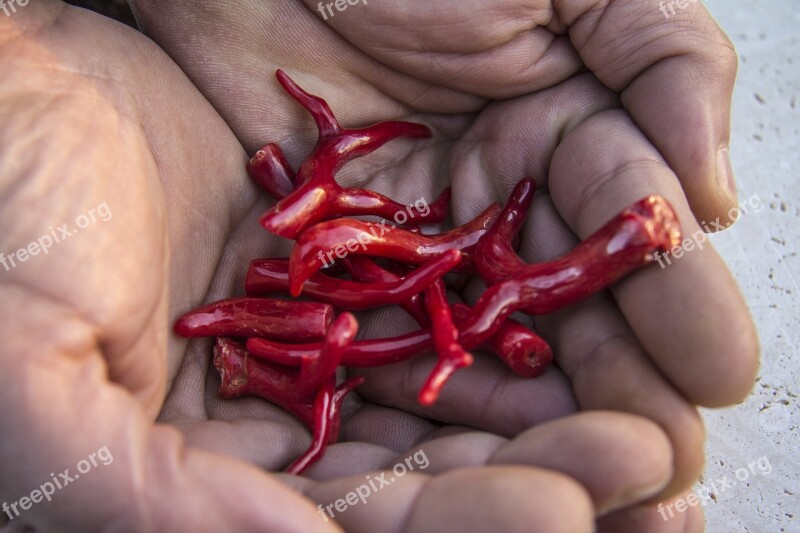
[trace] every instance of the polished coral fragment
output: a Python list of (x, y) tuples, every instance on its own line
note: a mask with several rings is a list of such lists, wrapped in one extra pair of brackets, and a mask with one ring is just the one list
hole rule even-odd
[[(426, 353), (435, 353), (438, 360), (419, 393), (419, 402), (426, 407), (436, 402), (453, 373), (472, 364), (476, 349), (493, 354), (522, 378), (535, 377), (546, 371), (554, 357), (550, 346), (535, 331), (510, 317), (514, 313), (543, 314), (555, 312), (601, 291), (654, 260), (656, 253), (667, 251), (680, 242), (680, 228), (673, 208), (661, 197), (649, 196), (623, 210), (569, 253), (554, 261), (527, 264), (513, 248), (534, 196), (534, 181), (526, 178), (518, 183), (503, 209), (493, 204), (468, 224), (433, 236), (418, 225), (443, 220), (448, 212), (449, 188), (424, 212), (402, 217), (404, 228), (393, 222), (410, 208), (373, 191), (341, 187), (334, 178), (345, 163), (373, 151), (394, 138), (429, 138), (428, 127), (401, 121), (385, 122), (361, 129), (342, 129), (325, 101), (302, 90), (281, 70), (276, 74), (283, 88), (311, 114), (318, 128), (317, 144), (296, 173), (275, 143), (267, 144), (250, 159), (246, 169), (255, 183), (278, 202), (260, 219), (263, 226), (277, 235), (296, 240), (289, 259), (261, 259), (252, 261), (245, 285), (247, 297), (222, 300), (183, 315), (176, 323), (174, 331), (186, 337), (217, 336), (213, 362), (221, 377), (220, 393), (225, 399), (251, 395), (265, 399), (289, 411), (313, 432), (310, 447), (286, 469), (299, 474), (322, 457), (328, 445), (338, 441), (343, 398), (364, 380), (356, 377), (336, 385), (336, 367), (375, 367), (399, 362)], [(334, 320), (335, 311), (372, 309), (388, 305), (399, 305), (417, 322), (419, 329), (396, 337), (355, 340), (358, 325), (354, 316), (344, 311)], [(454, 270), (462, 277), (478, 271), (487, 288), (472, 306), (448, 303), (445, 275)], [(278, 300), (264, 297), (276, 292), (302, 295), (315, 301)], [(381, 221), (346, 218), (361, 215), (378, 216)]]
[[(383, 122), (366, 128), (356, 129), (346, 129), (341, 127), (325, 101), (304, 91), (284, 71), (278, 70), (277, 77), (285, 91), (310, 112), (318, 127), (318, 140), (313, 152), (301, 166), (294, 181), (295, 188), (262, 216), (261, 223), (267, 230), (283, 237), (293, 239), (317, 222), (333, 217), (365, 215), (373, 215), (394, 221), (397, 214), (406, 210), (406, 206), (371, 190), (341, 187), (334, 178), (335, 174), (347, 162), (375, 151), (389, 141), (400, 137), (417, 138), (427, 138), (431, 136), (430, 130), (424, 125), (400, 121)], [(427, 213), (420, 213), (412, 219), (415, 224), (441, 222), (446, 215), (450, 192), (448, 187), (430, 207)], [(284, 174), (289, 175), (288, 163), (275, 145), (268, 145), (271, 151), (264, 156), (270, 166), (281, 168)], [(275, 183), (264, 187), (282, 192), (285, 181), (274, 174), (272, 178), (264, 181)], [(255, 164), (265, 160), (261, 158)]]

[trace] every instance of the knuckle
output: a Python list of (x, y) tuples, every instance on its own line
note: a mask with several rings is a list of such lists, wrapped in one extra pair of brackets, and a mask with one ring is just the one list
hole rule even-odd
[(727, 37), (723, 35), (724, 42), (719, 46), (715, 52), (714, 64), (718, 71), (730, 79), (731, 83), (732, 83), (736, 76), (738, 70), (739, 62), (738, 55), (733, 44), (731, 42)]
[(707, 55), (707, 62), (712, 73), (719, 77), (732, 86), (738, 72), (739, 62), (738, 54), (733, 43), (721, 29), (718, 29), (711, 41), (705, 48), (705, 52)]

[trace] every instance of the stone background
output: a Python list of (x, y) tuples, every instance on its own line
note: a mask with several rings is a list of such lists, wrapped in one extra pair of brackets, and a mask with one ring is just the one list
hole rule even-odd
[[(734, 227), (711, 239), (734, 272), (757, 323), (762, 344), (762, 368), (756, 388), (746, 402), (729, 410), (704, 410), (709, 435), (707, 468), (698, 490), (702, 496), (710, 490), (714, 497), (705, 505), (709, 533), (748, 532), (800, 532), (800, 459), (798, 403), (798, 345), (800, 341), (800, 266), (798, 228), (800, 224), (800, 101), (800, 0), (709, 0), (706, 4), (737, 47), (740, 59), (739, 76), (734, 101), (731, 153), (739, 187), (740, 202), (757, 195), (763, 202), (763, 209), (743, 215)], [(736, 485), (720, 491), (720, 479), (725, 476)], [(761, 468), (747, 466), (762, 458)]]

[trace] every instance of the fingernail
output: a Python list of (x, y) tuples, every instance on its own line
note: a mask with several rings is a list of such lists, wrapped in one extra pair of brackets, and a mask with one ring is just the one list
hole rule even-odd
[(647, 486), (636, 487), (618, 495), (601, 507), (596, 510), (598, 516), (603, 515), (616, 510), (630, 506), (634, 503), (639, 503), (659, 493), (667, 484), (669, 480), (662, 480)]
[(730, 151), (728, 145), (722, 145), (718, 151), (717, 164), (717, 176), (719, 184), (735, 199), (737, 196), (736, 186), (730, 155)]

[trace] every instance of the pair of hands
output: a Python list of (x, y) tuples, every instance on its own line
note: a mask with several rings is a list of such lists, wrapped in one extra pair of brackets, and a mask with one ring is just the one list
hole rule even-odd
[[(737, 199), (726, 148), (736, 59), (730, 43), (700, 3), (668, 21), (652, 2), (529, 0), (356, 3), (323, 23), (312, 0), (133, 2), (138, 21), (157, 45), (132, 30), (55, 0), (41, 0), (0, 19), (0, 226), (0, 250), (8, 255), (67, 223), (74, 232), (80, 216), (105, 203), (114, 216), (91, 223), (42, 253), (0, 271), (2, 410), (0, 417), (0, 501), (14, 502), (105, 445), (114, 457), (15, 519), (49, 529), (334, 531), (307, 499), (328, 505), (364, 483), (365, 473), (391, 467), (422, 448), (430, 463), (335, 517), (352, 531), (522, 530), (556, 531), (701, 531), (699, 506), (665, 522), (651, 503), (681, 495), (698, 477), (703, 465), (703, 428), (694, 405), (724, 406), (744, 399), (754, 381), (759, 353), (754, 328), (734, 281), (711, 246), (693, 251), (663, 270), (651, 267), (624, 279), (612, 292), (535, 322), (557, 353), (558, 366), (537, 380), (520, 380), (495, 361), (482, 357), (448, 383), (437, 406), (423, 410), (414, 401), (434, 358), (371, 370), (345, 418), (341, 440), (303, 479), (264, 472), (279, 470), (308, 445), (308, 432), (290, 416), (261, 400), (220, 401), (208, 342), (188, 342), (171, 334), (173, 319), (193, 306), (239, 292), (249, 259), (286, 254), (289, 244), (266, 234), (256, 221), (268, 204), (244, 175), (246, 156), (267, 142), (278, 142), (295, 168), (314, 143), (312, 120), (280, 90), (272, 74), (282, 67), (310, 92), (324, 96), (345, 126), (395, 119), (426, 123), (436, 132), (430, 141), (396, 141), (339, 173), (341, 184), (371, 187), (400, 200), (429, 199), (452, 182), (454, 223), (464, 223), (492, 201), (504, 201), (518, 178), (535, 175), (539, 191), (523, 235), (521, 254), (530, 262), (557, 258), (630, 203), (648, 194), (662, 194), (676, 207), (687, 236), (698, 229), (697, 221), (724, 220)], [(361, 322), (365, 335), (390, 336), (405, 320), (397, 310), (380, 310)]]

